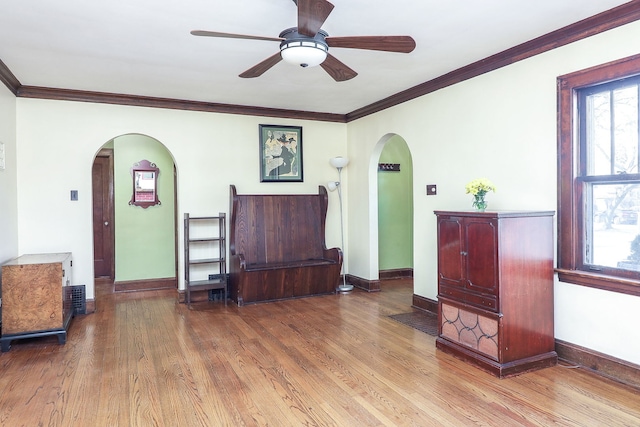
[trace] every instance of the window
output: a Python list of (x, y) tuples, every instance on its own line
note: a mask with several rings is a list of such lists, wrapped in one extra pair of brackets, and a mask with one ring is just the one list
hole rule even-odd
[(559, 114), (558, 275), (562, 281), (640, 296), (640, 92), (640, 55), (558, 78)]

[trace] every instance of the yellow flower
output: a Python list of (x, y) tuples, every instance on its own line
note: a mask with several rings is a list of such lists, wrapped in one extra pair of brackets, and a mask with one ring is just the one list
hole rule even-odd
[(465, 188), (467, 194), (471, 194), (475, 196), (481, 194), (479, 195), (483, 195), (490, 191), (496, 191), (496, 188), (494, 184), (486, 178), (480, 178), (472, 181), (467, 184)]

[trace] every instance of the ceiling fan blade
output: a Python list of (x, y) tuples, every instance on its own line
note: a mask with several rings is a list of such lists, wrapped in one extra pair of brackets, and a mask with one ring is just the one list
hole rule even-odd
[(416, 44), (413, 38), (409, 36), (348, 36), (346, 37), (326, 37), (326, 41), (329, 47), (346, 48), (361, 49), (383, 51), (403, 53), (409, 53), (414, 50)]
[(297, 0), (298, 10), (298, 33), (304, 35), (314, 38), (335, 6), (327, 0)]
[(279, 52), (250, 68), (238, 76), (244, 78), (252, 78), (261, 76), (265, 72), (274, 66), (282, 60), (280, 53)]
[(357, 76), (358, 73), (340, 61), (330, 54), (328, 54), (326, 60), (319, 65), (337, 82), (345, 81), (349, 80)]
[(194, 30), (190, 32), (192, 35), (199, 36), (213, 37), (222, 38), (247, 39), (255, 40), (274, 41), (280, 42), (284, 39), (280, 38), (268, 37), (239, 34), (209, 31), (199, 30)]

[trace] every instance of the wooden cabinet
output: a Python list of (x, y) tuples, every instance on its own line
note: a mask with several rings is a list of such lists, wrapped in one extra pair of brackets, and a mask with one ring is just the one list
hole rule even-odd
[(226, 265), (226, 214), (220, 212), (218, 216), (192, 217), (188, 213), (184, 213), (184, 239), (186, 304), (191, 305), (191, 293), (195, 291), (205, 291), (219, 289), (223, 290), (225, 306), (227, 303), (228, 295)]
[(24, 338), (31, 338), (50, 335), (57, 335), (60, 345), (66, 342), (67, 330), (73, 314), (72, 289), (70, 285), (72, 261), (71, 253), (52, 253), (50, 254), (32, 254), (24, 255), (9, 261), (2, 266), (2, 298), (1, 302), (2, 318), (2, 334), (0, 340), (2, 352), (8, 351), (13, 340)]
[(438, 277), (439, 333), (436, 343), (438, 348), (470, 362), (500, 377), (508, 376), (557, 364), (555, 348), (553, 313), (553, 212), (458, 212), (436, 211), (438, 230)]

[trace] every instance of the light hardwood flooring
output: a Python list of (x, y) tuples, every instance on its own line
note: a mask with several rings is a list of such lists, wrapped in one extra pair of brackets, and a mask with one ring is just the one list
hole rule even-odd
[(76, 316), (71, 325), (66, 345), (58, 345), (54, 337), (14, 342), (10, 351), (0, 355), (0, 426), (456, 426), (640, 426), (640, 391), (571, 367), (560, 366), (501, 380), (435, 349), (435, 338), (390, 319), (388, 315), (411, 311), (412, 291), (411, 281), (383, 281), (381, 293), (368, 293), (357, 290), (347, 295), (334, 295), (239, 307), (218, 302), (193, 304), (192, 309), (176, 302), (176, 291), (154, 291), (113, 294), (109, 285), (97, 287), (96, 314)]

